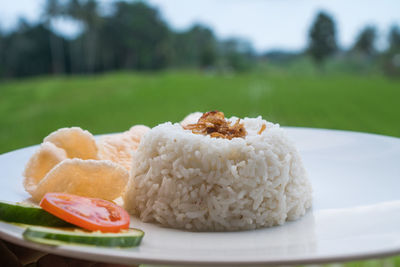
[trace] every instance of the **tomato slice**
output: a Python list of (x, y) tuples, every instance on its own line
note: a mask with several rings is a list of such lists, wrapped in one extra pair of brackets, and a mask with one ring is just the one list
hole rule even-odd
[(129, 226), (130, 218), (128, 213), (122, 208), (117, 205), (105, 200), (100, 199), (83, 197), (64, 193), (47, 193), (41, 200), (40, 205), (43, 209), (65, 221), (91, 231), (114, 232), (118, 232), (122, 229), (127, 229)]

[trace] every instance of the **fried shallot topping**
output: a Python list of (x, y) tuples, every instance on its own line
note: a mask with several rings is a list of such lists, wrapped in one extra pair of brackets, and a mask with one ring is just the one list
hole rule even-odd
[(260, 136), (265, 129), (266, 129), (266, 125), (264, 123), (261, 128), (258, 132), (258, 133)]
[(232, 126), (230, 121), (226, 120), (223, 112), (215, 111), (211, 111), (203, 114), (200, 118), (196, 124), (190, 124), (182, 128), (187, 130), (191, 130), (195, 134), (209, 135), (212, 137), (219, 138), (223, 138), (231, 140), (232, 139), (238, 137), (244, 138), (247, 133), (242, 122), (241, 124), (239, 118)]

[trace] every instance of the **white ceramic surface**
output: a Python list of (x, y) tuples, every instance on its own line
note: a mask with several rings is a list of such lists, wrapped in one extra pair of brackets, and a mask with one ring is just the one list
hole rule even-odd
[[(299, 148), (314, 189), (313, 208), (301, 219), (281, 226), (251, 231), (211, 233), (196, 233), (163, 228), (156, 225), (143, 223), (133, 218), (132, 226), (143, 229), (146, 234), (140, 247), (129, 249), (112, 249), (70, 246), (51, 247), (28, 242), (23, 240), (21, 235), (22, 229), (0, 222), (0, 237), (9, 241), (29, 247), (58, 254), (105, 262), (200, 265), (263, 265), (335, 262), (400, 254), (400, 139), (396, 138), (353, 132), (300, 128), (286, 128), (289, 134)], [(31, 147), (0, 155), (0, 199), (10, 201), (20, 201), (29, 197), (22, 187), (22, 172), (25, 164), (36, 147)]]

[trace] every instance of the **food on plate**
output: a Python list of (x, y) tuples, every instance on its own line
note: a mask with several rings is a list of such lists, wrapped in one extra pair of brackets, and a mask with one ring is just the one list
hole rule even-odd
[(129, 228), (130, 218), (127, 212), (119, 206), (111, 202), (102, 199), (82, 197), (75, 195), (59, 193), (47, 193), (40, 202), (40, 206), (46, 211), (63, 220), (87, 230), (106, 232), (119, 232), (120, 230)]
[(81, 196), (100, 198), (108, 200), (113, 200), (119, 197), (123, 192), (128, 181), (129, 174), (125, 168), (113, 162), (104, 160), (83, 160), (75, 158), (73, 159), (67, 159), (61, 162), (49, 171), (46, 175), (36, 186), (35, 190), (30, 192), (34, 201), (40, 201), (45, 194), (49, 192), (61, 192), (80, 195)]
[(97, 143), (91, 133), (78, 127), (64, 128), (58, 130), (45, 137), (44, 141), (36, 152), (30, 159), (26, 165), (24, 173), (24, 186), (26, 191), (31, 194), (34, 201), (40, 201), (44, 194), (48, 192), (63, 192), (77, 194), (84, 196), (108, 199), (117, 198), (121, 196), (125, 187), (129, 175), (131, 156), (131, 152), (136, 149), (141, 138), (149, 129), (146, 125), (137, 125), (132, 127), (129, 131), (119, 134), (105, 136)]
[[(49, 192), (67, 193), (109, 200), (113, 200), (123, 195), (124, 204), (128, 211), (147, 222), (157, 222), (164, 226), (199, 231), (240, 230), (257, 228), (283, 224), (286, 220), (294, 220), (302, 216), (311, 205), (312, 197), (312, 190), (299, 153), (280, 126), (264, 120), (260, 117), (239, 119), (235, 117), (227, 119), (222, 112), (214, 111), (202, 114), (198, 112), (190, 114), (179, 124), (165, 123), (151, 129), (145, 126), (138, 125), (125, 132), (101, 137), (97, 143), (89, 132), (76, 127), (60, 129), (49, 135), (27, 164), (24, 174), (24, 184), (34, 201), (38, 201)], [(42, 202), (47, 203), (46, 196)]]
[(199, 119), (197, 123), (187, 125), (182, 127), (187, 130), (191, 130), (195, 134), (209, 135), (210, 137), (225, 138), (230, 140), (234, 138), (240, 137), (244, 138), (247, 133), (242, 122), (241, 124), (239, 119), (234, 123), (225, 119), (223, 112), (213, 111), (204, 113)]
[(50, 142), (44, 142), (30, 159), (26, 165), (24, 173), (24, 187), (28, 193), (32, 193), (36, 188), (36, 186), (51, 169), (60, 162), (67, 159), (67, 155), (65, 151), (57, 146)]
[(70, 128), (62, 128), (52, 133), (45, 138), (44, 137), (44, 142), (50, 142), (60, 148), (65, 150), (69, 158), (92, 159), (97, 159), (97, 151), (98, 149), (93, 135), (89, 132), (78, 127), (72, 127)]
[(0, 220), (8, 222), (45, 226), (61, 227), (72, 226), (66, 222), (38, 207), (31, 205), (19, 203), (0, 202)]
[[(88, 245), (108, 247), (131, 247), (139, 245), (145, 233), (138, 229), (129, 228), (130, 218), (128, 213), (121, 207), (111, 202), (101, 199), (88, 198), (75, 195), (59, 193), (49, 193), (45, 195), (40, 204), (42, 208), (25, 204), (4, 202), (0, 202), (0, 220), (15, 223), (19, 226), (26, 228), (23, 233), (23, 237), (28, 240), (38, 243), (52, 245)], [(78, 228), (72, 226), (78, 226)]]
[(135, 125), (125, 132), (118, 134), (108, 135), (104, 136), (99, 140), (98, 144), (99, 150), (98, 154), (100, 159), (109, 160), (119, 164), (124, 167), (129, 171), (131, 167), (132, 155), (132, 151), (136, 150), (142, 137), (150, 128), (146, 126), (142, 125)]
[(120, 232), (116, 233), (89, 232), (76, 229), (72, 230), (43, 227), (28, 227), (23, 233), (23, 237), (28, 240), (38, 243), (50, 245), (88, 245), (106, 247), (121, 247), (119, 248), (138, 246), (141, 242), (144, 235), (144, 232), (138, 229), (133, 229), (121, 230)]
[[(260, 117), (239, 119), (235, 117), (227, 119), (219, 111), (206, 114), (192, 114), (180, 124), (164, 123), (155, 127), (145, 134), (133, 155), (131, 175), (124, 197), (125, 208), (145, 222), (157, 222), (164, 226), (199, 231), (242, 230), (279, 225), (288, 220), (294, 220), (302, 216), (311, 205), (312, 197), (312, 189), (298, 151), (283, 129), (278, 125), (264, 120)], [(193, 123), (194, 117), (198, 119)]]

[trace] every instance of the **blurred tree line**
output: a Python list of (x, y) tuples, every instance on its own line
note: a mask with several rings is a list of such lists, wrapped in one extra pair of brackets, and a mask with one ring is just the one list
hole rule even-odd
[[(375, 27), (368, 26), (360, 32), (351, 48), (347, 50), (341, 50), (337, 41), (337, 33), (334, 19), (327, 13), (321, 12), (317, 15), (309, 30), (309, 40), (307, 49), (298, 53), (281, 51), (275, 51), (262, 55), (255, 53), (250, 42), (240, 39), (218, 40), (211, 29), (203, 25), (195, 25), (183, 32), (174, 31), (161, 18), (158, 10), (141, 1), (128, 2), (119, 0), (112, 3), (111, 12), (104, 14), (100, 12), (99, 3), (95, 0), (46, 0), (40, 23), (32, 25), (21, 19), (17, 28), (9, 33), (0, 33), (0, 78), (17, 77), (44, 74), (62, 74), (93, 73), (114, 70), (158, 70), (168, 68), (194, 68), (239, 71), (249, 70), (256, 62), (265, 61), (269, 63), (290, 61), (306, 56), (311, 57), (320, 70), (324, 70), (327, 62), (336, 60), (338, 67), (346, 71), (374, 71), (378, 68), (388, 75), (400, 77), (400, 29), (396, 26), (391, 27), (388, 39), (389, 47), (384, 51), (379, 51), (376, 47), (378, 34)], [(52, 30), (52, 23), (59, 18), (66, 18), (79, 23), (82, 27), (81, 33), (73, 39), (67, 39)]]
[(276, 50), (268, 52), (262, 56), (268, 62), (286, 68), (294, 65), (301, 68), (304, 73), (307, 64), (304, 58), (311, 58), (318, 71), (328, 71), (352, 73), (362, 74), (381, 73), (394, 77), (400, 77), (400, 28), (394, 24), (390, 29), (388, 36), (388, 47), (383, 51), (378, 49), (377, 45), (379, 34), (377, 30), (374, 26), (369, 25), (360, 31), (351, 47), (345, 50), (341, 49), (338, 45), (336, 23), (332, 16), (325, 12), (319, 12), (315, 18), (308, 32), (308, 46), (304, 51), (298, 52), (288, 52)]
[(371, 69), (372, 64), (380, 66), (385, 74), (392, 76), (400, 76), (400, 30), (398, 26), (392, 26), (388, 36), (388, 41), (389, 45), (386, 51), (379, 51), (376, 47), (378, 34), (376, 28), (372, 26), (367, 26), (360, 32), (351, 48), (346, 51), (342, 51), (338, 48), (335, 23), (334, 19), (328, 14), (324, 12), (320, 12), (314, 21), (309, 32), (309, 46), (306, 52), (311, 56), (319, 67), (323, 68), (325, 61), (330, 58), (335, 56), (341, 58), (344, 63), (355, 69)]
[[(41, 22), (32, 25), (21, 19), (17, 28), (7, 34), (0, 32), (0, 77), (17, 77), (52, 73), (57, 74), (92, 73), (113, 70), (129, 69), (136, 70), (157, 70), (169, 67), (217, 68), (239, 71), (248, 69), (255, 58), (251, 44), (240, 39), (218, 40), (210, 28), (203, 25), (195, 25), (183, 32), (174, 32), (161, 18), (158, 10), (140, 1), (127, 2), (123, 1), (112, 2), (112, 11), (107, 14), (101, 14), (99, 4), (96, 0), (70, 0), (66, 1), (52, 0), (47, 0), (44, 9)], [(84, 30), (75, 38), (70, 40), (59, 35), (52, 30), (52, 22), (59, 18), (67, 18), (79, 22)]]

